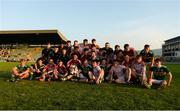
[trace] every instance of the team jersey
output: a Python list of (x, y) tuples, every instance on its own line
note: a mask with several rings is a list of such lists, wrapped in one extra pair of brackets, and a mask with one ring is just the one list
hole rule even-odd
[(99, 75), (99, 71), (103, 70), (99, 67), (101, 66), (96, 66), (98, 67), (93, 67), (93, 75), (96, 77), (100, 76)]
[(26, 65), (25, 66), (17, 65), (16, 68), (18, 69), (19, 73), (21, 73), (25, 71), (30, 67)]
[(55, 64), (48, 64), (43, 68), (48, 72), (49, 71), (53, 71), (57, 69), (57, 65)]
[(151, 50), (147, 53), (144, 49), (140, 52), (140, 56), (141, 55), (144, 62), (151, 62), (151, 61), (154, 56), (154, 54)]
[(76, 60), (70, 59), (72, 60), (68, 61), (67, 66), (70, 67), (72, 65), (76, 65), (74, 66), (80, 67), (81, 65), (81, 61), (80, 60)]
[(64, 75), (68, 73), (68, 72), (65, 66), (63, 65), (64, 66), (59, 66), (57, 67), (58, 73)]
[(142, 62), (140, 63), (134, 62), (132, 66), (136, 71), (137, 74), (143, 74), (144, 70), (145, 66), (146, 67), (144, 63)]
[(67, 65), (67, 63), (70, 59), (71, 58), (67, 55), (62, 55), (62, 57), (61, 55), (59, 59), (63, 62), (64, 65)]
[(65, 46), (65, 48), (67, 51), (67, 55), (69, 55), (70, 56), (72, 51), (72, 47), (69, 47)]
[(42, 56), (46, 58), (47, 59), (49, 59), (49, 57), (53, 57), (54, 56), (54, 52), (53, 49), (49, 48), (51, 49), (49, 49), (46, 48), (42, 50)]
[(40, 67), (40, 65), (37, 65), (37, 69), (38, 69), (42, 72), (45, 66), (43, 63)]
[(127, 56), (131, 57), (135, 56), (135, 51), (132, 47), (129, 51), (124, 50), (123, 52), (124, 56), (129, 55)]
[(89, 65), (85, 66), (82, 66), (81, 69), (83, 75), (87, 77), (88, 77), (88, 72), (91, 71), (92, 71), (92, 67)]
[(95, 56), (97, 57), (94, 58), (90, 57), (89, 60), (89, 64), (93, 65), (92, 64), (92, 61), (95, 60), (100, 61), (100, 57)]
[(81, 59), (81, 55), (79, 51), (73, 51), (71, 54), (71, 58), (75, 53), (78, 57), (78, 59)]
[(103, 53), (106, 53), (104, 54), (108, 56), (113, 53), (113, 49), (111, 48), (105, 48), (105, 47), (101, 49), (106, 52)]
[(128, 61), (123, 61), (122, 64), (123, 65), (127, 67), (131, 67), (132, 65), (131, 59), (130, 61), (126, 62)]
[(124, 69), (127, 68), (123, 65), (119, 65), (116, 67), (112, 66), (110, 72), (111, 74), (115, 74), (118, 78), (124, 78), (125, 74), (124, 76)]
[(117, 61), (122, 62), (124, 59), (123, 51), (121, 50), (115, 50), (114, 53), (115, 57), (116, 55), (116, 60), (119, 60)]
[(169, 71), (166, 66), (164, 66), (158, 67), (154, 66), (150, 68), (150, 72), (151, 70), (153, 73), (153, 75), (154, 79), (161, 80), (165, 80), (166, 76), (169, 72)]
[(56, 63), (57, 63), (60, 57), (60, 53), (58, 52), (54, 52), (53, 59), (55, 64)]

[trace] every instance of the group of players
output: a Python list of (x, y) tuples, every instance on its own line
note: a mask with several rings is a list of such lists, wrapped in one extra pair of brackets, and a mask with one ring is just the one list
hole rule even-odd
[(101, 48), (99, 46), (96, 42), (96, 39), (92, 39), (90, 44), (87, 39), (84, 39), (82, 44), (79, 44), (77, 40), (75, 40), (73, 45), (71, 45), (71, 41), (67, 41), (67, 44), (61, 44), (60, 46), (56, 46), (52, 48), (50, 43), (48, 43), (47, 47), (42, 50), (42, 57), (37, 60), (36, 63), (29, 66), (27, 64), (27, 59), (20, 59), (20, 64), (12, 69), (12, 77), (10, 81), (14, 82), (23, 79), (28, 79), (30, 80), (35, 79), (41, 81), (71, 81), (75, 81), (91, 83), (99, 84), (103, 81), (118, 83), (133, 84), (139, 84), (148, 88), (151, 88), (152, 84), (156, 84), (163, 88), (170, 85), (172, 78), (172, 73), (168, 70), (166, 66), (161, 65), (161, 61), (159, 58), (155, 58), (153, 53), (150, 49), (150, 46), (146, 44), (143, 50), (138, 54), (136, 50), (128, 45), (130, 44), (125, 44), (123, 51), (119, 45), (115, 45), (114, 50), (110, 47), (110, 43), (106, 42), (105, 47)]

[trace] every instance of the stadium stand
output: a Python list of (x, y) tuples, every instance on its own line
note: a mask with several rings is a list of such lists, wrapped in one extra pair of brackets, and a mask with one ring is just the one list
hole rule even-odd
[(53, 47), (62, 43), (66, 43), (67, 39), (57, 30), (17, 30), (15, 31), (0, 31), (0, 62), (5, 62), (19, 61), (22, 57), (25, 58), (29, 59), (31, 61), (35, 61), (39, 56), (40, 58), (41, 54), (42, 48), (46, 47), (46, 46), (48, 42), (52, 44)]

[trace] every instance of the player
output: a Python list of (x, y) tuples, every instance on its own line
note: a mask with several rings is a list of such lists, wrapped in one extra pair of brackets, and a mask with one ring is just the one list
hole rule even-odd
[(57, 68), (58, 74), (58, 78), (62, 81), (68, 80), (67, 79), (68, 73), (68, 69), (67, 71), (65, 64), (64, 66), (63, 61), (59, 60)]
[(144, 85), (144, 82), (147, 81), (146, 72), (146, 66), (144, 62), (142, 60), (142, 56), (140, 55), (138, 55), (135, 60), (132, 64), (131, 71), (131, 78), (133, 78), (135, 82), (138, 82), (139, 83), (140, 81), (141, 85)]
[(60, 58), (61, 53), (63, 53), (58, 49), (60, 48), (56, 47), (54, 49), (53, 56), (53, 60), (55, 64), (57, 64)]
[(114, 59), (113, 56), (113, 50), (110, 46), (110, 44), (111, 43), (107, 42), (105, 43), (105, 47), (101, 49), (104, 50), (105, 58), (106, 56), (107, 61), (113, 60)]
[(47, 64), (49, 59), (52, 58), (53, 58), (54, 54), (54, 52), (52, 48), (51, 49), (51, 44), (49, 42), (47, 45), (47, 48), (43, 49), (42, 52), (42, 58), (44, 59), (44, 63)]
[(98, 85), (99, 84), (103, 81), (104, 77), (104, 70), (100, 68), (99, 64), (98, 66), (98, 61), (97, 60), (93, 60), (92, 63), (93, 69), (92, 74), (90, 74), (89, 78), (90, 76), (90, 82), (93, 82), (94, 84), (94, 82)]
[(165, 88), (166, 86), (170, 86), (172, 79), (172, 75), (170, 71), (168, 70), (166, 66), (161, 65), (161, 61), (158, 57), (156, 60), (155, 58), (155, 65), (150, 68), (150, 71), (149, 84), (151, 87), (153, 84), (157, 84), (161, 87), (159, 88)]
[(89, 60), (90, 59), (90, 55), (89, 50), (88, 48), (84, 48), (82, 55), (81, 60), (82, 61), (86, 59)]
[(128, 68), (124, 67), (126, 66), (120, 65), (119, 66), (119, 61), (115, 60), (114, 59), (114, 63), (109, 72), (110, 78), (110, 82), (109, 80), (110, 84), (113, 80), (114, 78), (114, 82), (117, 83), (126, 83), (126, 79), (127, 81), (128, 79), (127, 83), (128, 81), (129, 83), (130, 77), (129, 75), (131, 75), (127, 73), (129, 73)]
[(20, 64), (13, 68), (12, 71), (12, 77), (10, 81), (11, 82), (15, 82), (22, 79), (26, 79), (30, 76), (29, 75), (30, 70), (28, 65), (25, 64), (27, 64), (27, 60), (25, 59), (21, 59), (20, 62)]
[(82, 54), (85, 48), (89, 49), (89, 44), (87, 39), (84, 39), (83, 42), (84, 43), (79, 45), (80, 47), (80, 53)]
[(115, 45), (115, 49), (113, 53), (114, 53), (114, 60), (118, 60), (121, 64), (122, 63), (124, 59), (123, 50), (122, 51), (119, 45)]
[(81, 59), (81, 54), (79, 48), (79, 46), (75, 46), (73, 51), (72, 51), (71, 55), (72, 57), (75, 53), (78, 57), (78, 59)]
[(91, 46), (92, 45), (95, 45), (96, 49), (100, 49), (100, 46), (97, 44), (96, 39), (92, 39), (91, 43), (92, 42)]
[(31, 73), (30, 74), (32, 75), (30, 79), (31, 81), (35, 76), (35, 79), (39, 79), (42, 75), (43, 74), (43, 70), (45, 66), (43, 63), (42, 59), (40, 59), (42, 58), (38, 59), (34, 65), (30, 66), (30, 71)]
[(82, 65), (80, 69), (80, 80), (78, 81), (83, 82), (88, 82), (89, 80), (89, 75), (93, 74), (92, 73), (92, 66), (90, 66), (87, 59), (85, 59), (82, 61)]
[(97, 55), (95, 51), (92, 51), (91, 53), (91, 57), (89, 58), (89, 62), (92, 66), (92, 61), (94, 60), (98, 60), (98, 63), (100, 59)]
[(135, 60), (137, 53), (134, 49), (135, 48), (130, 48), (129, 44), (125, 44), (124, 47), (124, 51), (123, 52), (124, 56), (128, 55), (131, 61)]
[(81, 66), (81, 61), (79, 60), (77, 55), (75, 54), (73, 54), (72, 57), (72, 59), (68, 61), (67, 66), (69, 73), (68, 77), (67, 78), (68, 80), (77, 81), (79, 80), (79, 70)]
[(67, 52), (67, 55), (70, 56), (72, 51), (72, 47), (71, 42), (72, 41), (68, 40), (66, 45), (65, 48)]
[(127, 55), (125, 56), (124, 57), (124, 62), (123, 60), (122, 65), (126, 66), (127, 67), (131, 68), (132, 64), (132, 61), (131, 61), (129, 56)]
[(62, 49), (62, 54), (59, 58), (63, 63), (66, 67), (67, 66), (67, 62), (70, 60), (70, 56), (68, 54), (66, 49), (64, 49), (66, 48)]
[(141, 55), (144, 62), (148, 64), (150, 64), (150, 68), (153, 64), (154, 60), (154, 53), (153, 53), (151, 49), (150, 51), (150, 45), (147, 44), (145, 45), (143, 50), (141, 50), (140, 55)]
[(51, 81), (53, 78), (53, 80), (57, 80), (58, 79), (58, 75), (57, 66), (54, 62), (53, 59), (49, 59), (49, 63), (44, 67), (42, 76), (41, 77), (39, 80), (43, 82), (44, 81), (47, 79), (49, 81)]

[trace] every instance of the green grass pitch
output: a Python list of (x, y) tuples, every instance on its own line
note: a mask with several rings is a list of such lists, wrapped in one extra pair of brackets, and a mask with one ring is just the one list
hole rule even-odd
[(33, 81), (24, 80), (16, 83), (6, 82), (6, 81), (10, 76), (10, 69), (18, 63), (0, 63), (0, 109), (107, 109), (105, 110), (114, 109), (175, 109), (180, 109), (180, 64), (178, 65), (169, 64), (167, 65), (171, 71), (173, 75), (173, 80), (171, 86), (167, 88), (163, 89), (146, 89), (136, 85), (130, 85), (115, 84), (103, 83), (99, 85), (71, 82), (41, 82), (33, 80)]

